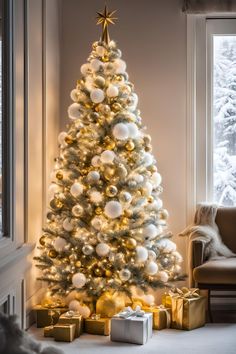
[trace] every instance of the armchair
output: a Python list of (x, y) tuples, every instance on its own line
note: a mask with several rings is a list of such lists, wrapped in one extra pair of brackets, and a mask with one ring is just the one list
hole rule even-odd
[[(212, 322), (211, 301), (211, 297), (222, 297), (222, 295), (212, 295), (210, 291), (225, 290), (236, 290), (236, 257), (226, 258), (221, 258), (213, 260), (207, 260), (204, 254), (204, 242), (198, 241), (193, 241), (192, 245), (193, 277), (196, 286), (201, 289), (208, 290), (208, 309), (210, 321)], [(223, 208), (219, 208), (215, 220), (220, 232), (223, 243), (235, 253), (236, 253), (236, 207), (227, 207)], [(235, 295), (225, 295), (225, 297), (235, 297)]]

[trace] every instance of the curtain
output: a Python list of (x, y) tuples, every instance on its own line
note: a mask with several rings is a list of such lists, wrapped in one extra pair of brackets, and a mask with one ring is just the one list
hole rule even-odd
[(183, 6), (183, 11), (187, 13), (200, 13), (219, 12), (236, 12), (236, 0), (185, 0)]

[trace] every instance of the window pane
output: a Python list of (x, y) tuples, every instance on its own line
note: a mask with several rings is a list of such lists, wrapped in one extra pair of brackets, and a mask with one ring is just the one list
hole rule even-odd
[(213, 137), (213, 187), (214, 201), (226, 206), (236, 205), (236, 36), (228, 35), (214, 35), (213, 38), (213, 94)]

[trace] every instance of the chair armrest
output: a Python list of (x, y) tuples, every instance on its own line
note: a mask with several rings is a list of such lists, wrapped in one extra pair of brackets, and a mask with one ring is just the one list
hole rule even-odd
[(192, 241), (192, 254), (193, 268), (195, 268), (199, 266), (204, 263), (204, 249), (205, 243), (203, 241), (195, 240), (196, 241)]

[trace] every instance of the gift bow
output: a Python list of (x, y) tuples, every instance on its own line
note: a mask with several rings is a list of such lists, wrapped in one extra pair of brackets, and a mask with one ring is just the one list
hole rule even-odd
[(69, 318), (75, 317), (76, 316), (80, 316), (80, 313), (72, 310), (70, 310), (65, 313), (63, 315)]
[(123, 318), (138, 317), (143, 317), (145, 315), (145, 311), (141, 310), (141, 307), (139, 306), (135, 306), (137, 307), (133, 310), (130, 306), (128, 307), (127, 307), (122, 311), (120, 312), (115, 316)]
[(169, 295), (175, 297), (188, 298), (188, 299), (192, 298), (196, 298), (200, 297), (199, 292), (198, 294), (199, 289), (197, 288), (191, 288), (189, 289), (185, 287), (184, 287), (180, 289), (178, 288), (174, 289), (169, 292)]

